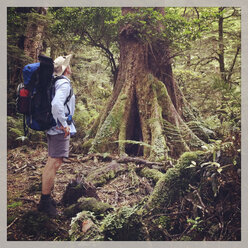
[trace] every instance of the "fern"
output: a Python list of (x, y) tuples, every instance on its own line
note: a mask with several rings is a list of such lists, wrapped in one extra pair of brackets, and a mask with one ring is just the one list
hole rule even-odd
[(118, 143), (123, 144), (127, 143), (128, 144), (137, 144), (137, 145), (149, 147), (149, 148), (154, 149), (154, 146), (152, 146), (146, 143), (141, 141), (129, 140), (119, 140), (117, 141), (112, 142), (114, 143)]

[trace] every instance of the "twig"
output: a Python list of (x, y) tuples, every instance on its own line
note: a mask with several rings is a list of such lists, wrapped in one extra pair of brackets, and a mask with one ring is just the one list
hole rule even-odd
[(27, 166), (27, 164), (22, 167), (15, 170), (15, 173), (20, 171), (26, 168)]
[(26, 198), (15, 198), (15, 200), (26, 201), (27, 202), (31, 202), (36, 204), (38, 203), (34, 200)]
[(8, 230), (18, 219), (18, 217), (16, 217), (7, 227)]
[(201, 205), (202, 206), (197, 205), (197, 207), (201, 209), (202, 207), (203, 211), (206, 211), (204, 212), (208, 213), (208, 210), (206, 208), (205, 204), (204, 204), (200, 195), (196, 187), (195, 187), (190, 184), (189, 183), (189, 187), (195, 190), (194, 191), (193, 193), (197, 195), (198, 198)]

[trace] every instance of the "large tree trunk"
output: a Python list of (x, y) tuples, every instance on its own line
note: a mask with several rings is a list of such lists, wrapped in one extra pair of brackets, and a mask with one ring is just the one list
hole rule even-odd
[[(142, 155), (151, 159), (163, 160), (169, 156), (177, 159), (184, 152), (193, 149), (197, 149), (205, 143), (197, 137), (187, 124), (186, 121), (192, 121), (195, 117), (191, 111), (173, 77), (172, 69), (168, 44), (164, 41), (158, 40), (152, 44), (146, 43), (137, 37), (138, 31), (134, 29), (132, 25), (126, 24), (120, 31), (120, 56), (119, 71), (115, 87), (111, 98), (105, 112), (98, 121), (97, 125), (96, 134), (91, 133), (94, 139), (89, 152), (101, 151), (99, 152), (111, 151), (114, 149), (118, 150), (119, 154), (138, 155)], [(131, 8), (123, 8), (123, 15), (134, 10)], [(158, 26), (158, 31), (162, 28)]]

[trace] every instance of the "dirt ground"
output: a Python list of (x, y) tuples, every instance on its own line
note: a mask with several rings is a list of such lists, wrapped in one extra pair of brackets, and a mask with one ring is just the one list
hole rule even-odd
[[(46, 164), (47, 156), (46, 148), (39, 146), (32, 149), (24, 146), (8, 151), (8, 171), (7, 182), (8, 192), (7, 196), (8, 212), (8, 222), (7, 230), (8, 240), (67, 240), (71, 219), (67, 218), (63, 215), (64, 208), (60, 202), (68, 184), (72, 180), (78, 175), (85, 177), (97, 169), (110, 163), (110, 161), (102, 161), (95, 157), (84, 162), (84, 155), (76, 154), (71, 153), (69, 159), (66, 159), (57, 173), (54, 189), (52, 194), (58, 205), (58, 209), (60, 216), (53, 222), (54, 228), (58, 231), (51, 235), (45, 232), (38, 233), (28, 229), (32, 226), (24, 221), (26, 217), (39, 218), (39, 213), (35, 210), (40, 199), (41, 189), (41, 180), (42, 170)], [(154, 186), (152, 182), (143, 177), (138, 177), (136, 173), (134, 174), (127, 170), (103, 185), (96, 188), (97, 194), (102, 202), (109, 203), (113, 208), (123, 206), (132, 206), (140, 201), (148, 192)]]

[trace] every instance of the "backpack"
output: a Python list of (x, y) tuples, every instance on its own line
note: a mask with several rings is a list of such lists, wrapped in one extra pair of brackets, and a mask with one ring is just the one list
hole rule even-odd
[[(54, 67), (52, 59), (48, 57), (43, 55), (39, 55), (39, 61), (41, 62), (26, 65), (23, 69), (23, 83), (19, 84), (17, 88), (17, 112), (23, 114), (23, 119), (24, 135), (26, 136), (28, 132), (28, 127), (34, 130), (39, 131), (43, 131), (47, 130), (56, 125), (56, 123), (51, 112), (51, 102), (55, 94), (55, 82), (62, 77), (58, 77), (54, 78), (53, 75)], [(72, 94), (72, 90), (64, 103), (65, 106), (69, 101)]]

